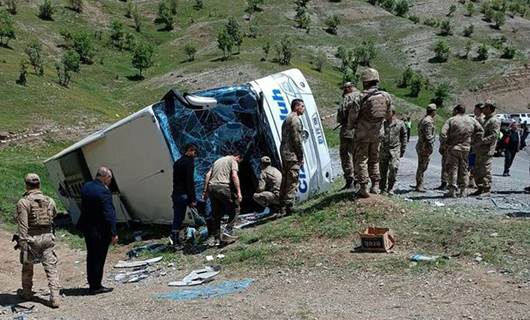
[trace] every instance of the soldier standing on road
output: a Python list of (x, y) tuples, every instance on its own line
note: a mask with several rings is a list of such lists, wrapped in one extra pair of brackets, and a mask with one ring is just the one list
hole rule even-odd
[(415, 190), (418, 192), (425, 192), (424, 185), (424, 174), (428, 167), (433, 150), (433, 148), (435, 137), (435, 131), (434, 118), (436, 114), (436, 104), (429, 104), (427, 107), (427, 115), (421, 119), (418, 125), (418, 141), (416, 147), (418, 158), (418, 166), (416, 176), (416, 185)]
[(261, 157), (261, 174), (260, 172), (258, 187), (253, 196), (254, 201), (263, 207), (269, 207), (270, 211), (275, 214), (279, 212), (280, 189), (282, 180), (282, 175), (280, 171), (271, 165), (271, 159), (267, 156)]
[(475, 142), (474, 149), (476, 153), (476, 160), (474, 174), (478, 189), (473, 195), (489, 194), (491, 190), (492, 175), (491, 177), (493, 157), (495, 153), (498, 137), (500, 130), (500, 123), (495, 114), (496, 105), (494, 101), (488, 100), (482, 105), (481, 103), (480, 108), (484, 115), (483, 123), (484, 135), (482, 139)]
[(447, 159), (446, 161), (448, 178), (448, 192), (445, 196), (452, 197), (456, 197), (457, 183), (458, 182), (459, 191), (458, 196), (461, 197), (465, 196), (465, 190), (468, 184), (468, 159), (471, 141), (480, 141), (484, 132), (482, 127), (476, 119), (465, 115), (465, 108), (461, 105), (456, 105), (453, 110), (454, 116), (448, 119), (443, 126), (440, 136), (440, 143), (445, 147)]
[(303, 136), (303, 126), (300, 116), (305, 112), (305, 106), (303, 100), (299, 99), (294, 99), (291, 103), (291, 112), (284, 121), (282, 125), (282, 135), (280, 148), (280, 152), (282, 160), (282, 181), (280, 191), (280, 215), (284, 216), (293, 212), (294, 205), (299, 184), (299, 172), (304, 163)]
[[(475, 172), (477, 167), (476, 162), (476, 157), (477, 157), (476, 153), (475, 146), (478, 142), (472, 141), (471, 149), (469, 155), (469, 169), (470, 173), (469, 178), (469, 183), (468, 188), (477, 188), (475, 180), (476, 173)], [(481, 103), (475, 105), (474, 110), (474, 118), (482, 125), (484, 125), (484, 115), (482, 109), (484, 105)]]
[(38, 263), (42, 263), (47, 278), (50, 291), (50, 306), (54, 308), (59, 307), (59, 292), (60, 288), (57, 267), (58, 260), (54, 250), (55, 246), (55, 237), (53, 233), (53, 220), (57, 213), (56, 206), (54, 200), (49, 197), (44, 195), (40, 189), (40, 179), (37, 174), (31, 173), (26, 175), (25, 180), (25, 185), (26, 191), (21, 199), (18, 201), (16, 209), (16, 219), (18, 227), (19, 244), (21, 248), (20, 261), (22, 264), (22, 290), (20, 293), (20, 297), (27, 300), (31, 299), (33, 295), (32, 289), (34, 264)]
[(337, 112), (337, 121), (340, 125), (340, 143), (339, 152), (345, 181), (345, 185), (341, 190), (351, 189), (354, 181), (354, 145), (353, 141), (354, 131), (353, 129), (348, 129), (348, 120), (350, 111), (357, 102), (358, 104), (360, 93), (353, 85), (351, 82), (346, 82), (343, 87), (343, 101)]
[(361, 77), (363, 84), (363, 91), (360, 102), (350, 112), (350, 118), (348, 122), (348, 129), (354, 129), (355, 163), (355, 174), (360, 186), (357, 196), (364, 198), (369, 198), (368, 186), (369, 180), (372, 184), (369, 192), (375, 194), (379, 193), (380, 172), (379, 169), (379, 149), (383, 132), (383, 123), (385, 119), (391, 117), (392, 101), (390, 95), (386, 92), (378, 89), (378, 85), (380, 80), (377, 70), (368, 68), (362, 72)]
[(395, 110), (392, 107), (392, 116), (384, 121), (384, 132), (383, 141), (381, 146), (380, 165), (381, 178), (380, 183), (380, 188), (381, 192), (386, 192), (391, 195), (393, 194), (393, 190), (400, 163), (400, 158), (402, 158), (406, 150), (407, 140), (407, 129), (404, 122), (396, 118)]

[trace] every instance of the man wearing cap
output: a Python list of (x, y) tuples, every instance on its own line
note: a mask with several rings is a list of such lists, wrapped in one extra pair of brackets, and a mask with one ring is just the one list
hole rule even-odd
[(54, 308), (59, 307), (59, 291), (60, 287), (57, 269), (57, 264), (58, 260), (54, 250), (55, 246), (55, 237), (53, 233), (53, 220), (57, 213), (56, 206), (54, 200), (49, 197), (44, 195), (40, 189), (40, 179), (38, 175), (33, 173), (28, 173), (25, 178), (25, 187), (26, 191), (23, 196), (18, 202), (16, 208), (16, 219), (18, 226), (19, 245), (21, 250), (20, 261), (22, 264), (22, 289), (19, 294), (22, 299), (31, 299), (33, 295), (32, 289), (33, 281), (33, 265), (37, 263), (42, 263), (47, 278), (50, 291), (50, 306)]
[(378, 85), (380, 80), (377, 70), (368, 68), (362, 72), (361, 77), (363, 84), (363, 92), (359, 102), (350, 111), (350, 118), (348, 122), (348, 129), (354, 129), (355, 163), (355, 169), (356, 179), (360, 186), (357, 196), (364, 198), (370, 197), (368, 190), (368, 183), (371, 181), (370, 193), (375, 194), (379, 193), (380, 172), (379, 169), (379, 151), (382, 135), (383, 137), (383, 123), (385, 119), (391, 117), (392, 101), (390, 95), (386, 92), (378, 89)]
[(282, 175), (280, 171), (271, 165), (271, 159), (267, 156), (261, 157), (261, 174), (260, 172), (258, 187), (256, 191), (253, 196), (254, 201), (263, 207), (269, 207), (270, 211), (275, 214), (279, 211), (278, 204), (279, 206), (280, 190), (282, 179)]
[(86, 265), (87, 271), (87, 280), (89, 287), (89, 293), (94, 295), (111, 292), (113, 288), (103, 287), (102, 282), (106, 258), (110, 244), (117, 244), (118, 238), (116, 224), (116, 215), (111, 192), (109, 188), (111, 184), (113, 177), (112, 171), (108, 167), (102, 166), (97, 170), (96, 177), (93, 181), (85, 183), (81, 189), (81, 214), (77, 225), (78, 229), (82, 231), (84, 235), (87, 253)]
[(474, 175), (478, 190), (471, 195), (489, 194), (491, 191), (491, 186), (492, 178), (491, 174), (492, 168), (493, 156), (495, 152), (500, 130), (500, 122), (495, 115), (496, 103), (492, 100), (487, 100), (484, 104), (480, 104), (480, 108), (484, 116), (483, 123), (484, 134), (481, 140), (475, 141), (474, 150), (476, 154)]
[(395, 110), (392, 106), (392, 116), (384, 121), (384, 134), (381, 147), (380, 166), (381, 175), (380, 186), (381, 192), (385, 192), (392, 196), (393, 190), (399, 168), (400, 158), (402, 158), (406, 150), (407, 140), (407, 128), (402, 120), (397, 119)]
[(281, 133), (282, 131), (280, 150), (282, 161), (282, 181), (280, 190), (280, 215), (284, 216), (293, 212), (297, 192), (299, 184), (299, 172), (304, 163), (303, 134), (303, 126), (301, 118), (305, 111), (305, 105), (302, 99), (295, 99), (291, 101), (291, 111), (282, 124)]
[(483, 135), (483, 128), (475, 118), (465, 115), (465, 107), (461, 105), (456, 105), (453, 110), (453, 116), (447, 120), (442, 128), (440, 135), (440, 143), (445, 148), (447, 158), (446, 162), (448, 178), (448, 190), (447, 197), (456, 197), (457, 184), (458, 182), (458, 197), (465, 197), (465, 191), (468, 184), (468, 159), (471, 141), (479, 141)]
[(435, 131), (434, 118), (436, 115), (436, 104), (428, 104), (426, 115), (421, 119), (418, 125), (418, 140), (416, 148), (418, 159), (418, 166), (416, 176), (416, 185), (415, 190), (418, 192), (425, 192), (424, 185), (424, 174), (428, 167), (433, 150), (435, 138)]
[[(478, 188), (475, 181), (476, 171), (476, 150), (475, 146), (480, 142), (472, 141), (471, 147), (469, 155), (469, 181), (468, 188)], [(474, 117), (483, 127), (485, 117), (482, 111), (484, 104), (480, 103), (475, 105), (473, 113), (474, 113)]]
[(354, 105), (359, 103), (360, 93), (353, 85), (351, 82), (346, 82), (343, 87), (343, 101), (337, 111), (337, 122), (340, 126), (340, 142), (339, 151), (345, 184), (342, 190), (350, 189), (354, 181), (354, 166), (353, 162), (354, 156), (353, 129), (348, 129), (348, 120), (350, 111)]

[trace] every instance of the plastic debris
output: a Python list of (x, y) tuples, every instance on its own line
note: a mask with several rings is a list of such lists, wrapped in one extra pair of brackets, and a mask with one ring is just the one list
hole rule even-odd
[(156, 295), (155, 298), (160, 299), (165, 299), (177, 301), (201, 299), (207, 299), (241, 292), (248, 288), (255, 280), (247, 278), (242, 280), (234, 281), (225, 281), (218, 284), (186, 289), (182, 289), (164, 294)]
[(121, 260), (113, 267), (118, 268), (134, 268), (141, 267), (154, 264), (155, 263), (159, 262), (162, 260), (162, 256), (161, 256), (154, 258), (145, 260), (135, 261), (123, 261)]
[[(137, 282), (143, 279), (147, 278), (147, 274), (151, 272), (146, 268), (138, 270), (129, 272), (117, 273), (114, 278), (115, 281), (124, 283)], [(145, 275), (146, 276), (144, 278), (143, 275)]]
[(441, 257), (439, 256), (430, 256), (421, 254), (418, 254), (411, 256), (410, 259), (412, 261), (418, 262), (425, 261), (429, 262), (438, 260)]
[(223, 254), (219, 254), (215, 257), (220, 260), (221, 260), (225, 258), (225, 255)]
[(142, 252), (157, 253), (164, 251), (168, 248), (167, 245), (159, 243), (154, 243), (135, 248), (126, 253), (127, 254), (129, 258), (138, 257)]
[(445, 205), (445, 204), (439, 201), (434, 201), (434, 206), (439, 207), (444, 207)]
[(206, 259), (209, 263), (210, 262), (214, 260), (214, 257), (210, 255), (208, 255), (207, 257), (206, 255)]
[(194, 270), (180, 281), (171, 282), (167, 285), (172, 286), (191, 286), (198, 285), (202, 284), (206, 282), (212, 281), (215, 276), (220, 273), (220, 267), (208, 266), (202, 269)]

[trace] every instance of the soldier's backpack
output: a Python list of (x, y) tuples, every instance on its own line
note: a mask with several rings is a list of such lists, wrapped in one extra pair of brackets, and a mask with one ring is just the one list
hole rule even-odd
[(386, 98), (383, 93), (377, 90), (375, 90), (367, 94), (362, 98), (361, 103), (361, 111), (365, 119), (370, 122), (380, 122), (386, 117), (388, 108), (388, 102)]
[(50, 205), (50, 201), (48, 197), (39, 197), (30, 199), (30, 210), (28, 218), (28, 222), (29, 226), (40, 227), (47, 227), (53, 225), (53, 214), (52, 209)]

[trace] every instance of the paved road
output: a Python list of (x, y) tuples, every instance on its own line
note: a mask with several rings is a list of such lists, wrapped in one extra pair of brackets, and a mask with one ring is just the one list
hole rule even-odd
[[(426, 193), (417, 193), (412, 188), (415, 184), (415, 176), (417, 165), (417, 155), (415, 149), (417, 138), (412, 136), (404, 157), (401, 162), (396, 189), (396, 196), (414, 201), (420, 201), (434, 205), (442, 205), (471, 207), (475, 209), (490, 211), (517, 216), (530, 217), (530, 195), (523, 192), (523, 188), (530, 185), (530, 176), (529, 172), (530, 162), (530, 150), (526, 149), (518, 153), (512, 166), (510, 177), (503, 177), (504, 161), (503, 157), (494, 158), (492, 197), (469, 197), (458, 199), (448, 199), (443, 197), (444, 192), (433, 189), (440, 185), (441, 167), (441, 156), (437, 151), (433, 155), (429, 167), (425, 175), (425, 181)], [(340, 164), (337, 151), (331, 151), (335, 171), (341, 176)], [(469, 194), (475, 190), (469, 190)], [(435, 150), (439, 150), (437, 145)]]

